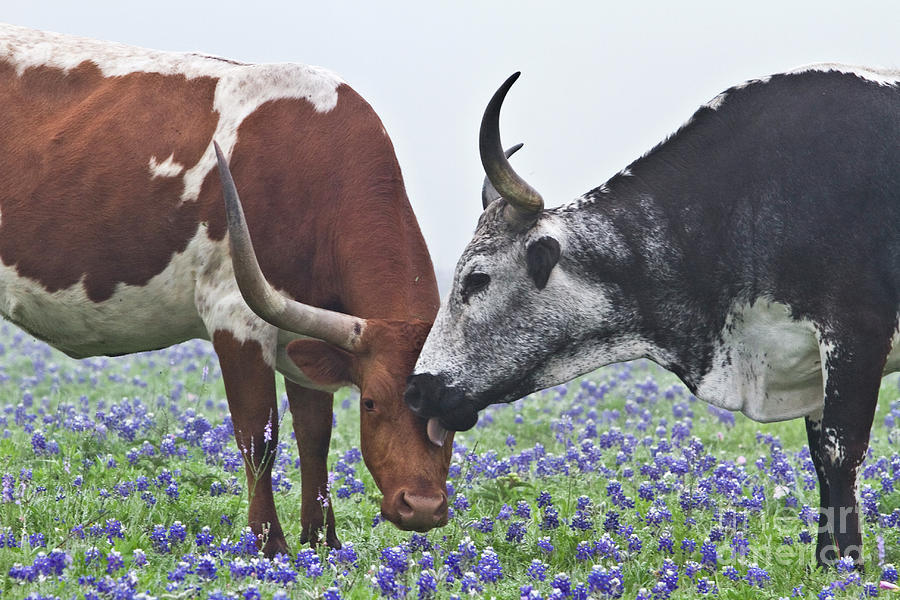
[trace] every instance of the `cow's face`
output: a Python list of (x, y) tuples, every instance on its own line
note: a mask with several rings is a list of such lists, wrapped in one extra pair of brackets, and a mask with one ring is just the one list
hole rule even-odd
[(401, 529), (424, 531), (447, 523), (447, 498), (445, 485), (452, 451), (452, 437), (441, 448), (430, 442), (426, 433), (426, 422), (411, 411), (403, 401), (407, 375), (411, 373), (430, 327), (431, 323), (369, 319), (357, 349), (351, 353), (320, 340), (305, 339), (292, 342), (287, 347), (288, 355), (307, 377), (318, 385), (325, 387), (353, 384), (360, 389), (360, 419), (361, 449), (366, 465), (383, 494), (382, 515)]
[[(405, 393), (406, 403), (420, 416), (428, 419), (428, 436), (438, 444), (448, 430), (465, 430), (475, 425), (478, 411), (489, 404), (512, 401), (530, 392), (568, 379), (589, 369), (599, 361), (620, 359), (626, 346), (611, 308), (620, 295), (616, 287), (586, 283), (577, 239), (606, 236), (615, 243), (617, 236), (611, 222), (592, 222), (588, 233), (583, 223), (562, 222), (563, 216), (559, 211), (544, 211), (542, 196), (515, 173), (507, 160), (520, 146), (503, 151), (499, 133), (499, 113), (504, 97), (519, 74), (514, 74), (497, 90), (484, 113), (479, 140), (481, 159), (487, 176), (482, 193), (483, 212), (474, 236), (457, 265), (452, 291), (440, 310)], [(609, 335), (582, 327), (586, 322), (610, 324)], [(598, 336), (610, 342), (595, 343)]]
[(489, 404), (512, 401), (529, 392), (558, 380), (561, 362), (557, 352), (568, 343), (577, 294), (573, 294), (574, 278), (567, 273), (564, 258), (566, 239), (555, 230), (554, 216), (547, 215), (526, 228), (510, 225), (504, 215), (508, 204), (502, 200), (492, 203), (483, 214), (474, 237), (458, 262), (451, 291), (441, 308), (408, 385), (406, 400), (416, 413), (426, 418), (437, 417), (445, 429), (464, 430), (475, 425), (478, 411)]

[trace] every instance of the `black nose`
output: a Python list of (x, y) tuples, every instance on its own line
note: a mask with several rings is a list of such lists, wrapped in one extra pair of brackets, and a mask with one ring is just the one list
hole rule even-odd
[(427, 373), (410, 375), (407, 380), (407, 386), (404, 397), (407, 404), (416, 415), (424, 418), (428, 418), (454, 409), (462, 402), (463, 394), (457, 390), (449, 386), (444, 376)]

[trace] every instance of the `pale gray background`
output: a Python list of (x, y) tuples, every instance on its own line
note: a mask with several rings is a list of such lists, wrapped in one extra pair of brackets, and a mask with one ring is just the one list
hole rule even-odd
[(409, 194), (444, 286), (480, 212), (479, 192), (482, 173), (477, 153), (477, 130), (484, 104), (504, 78), (517, 69), (524, 73), (507, 100), (501, 125), (505, 143), (526, 142), (513, 164), (541, 192), (550, 206), (565, 202), (598, 185), (676, 129), (701, 105), (731, 84), (812, 62), (833, 61), (889, 67), (900, 67), (900, 2), (787, 2), (545, 2), (526, 0), (503, 2), (430, 2), (419, 0), (396, 2), (288, 2), (94, 1), (0, 0), (0, 21), (167, 50), (197, 50), (252, 62), (301, 62), (324, 66), (338, 73), (375, 107), (392, 138), (405, 176)]

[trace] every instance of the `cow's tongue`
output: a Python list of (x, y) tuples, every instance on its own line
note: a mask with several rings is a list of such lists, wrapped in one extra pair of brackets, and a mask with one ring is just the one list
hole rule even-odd
[(449, 431), (440, 424), (437, 418), (433, 417), (427, 421), (427, 433), (430, 441), (439, 447), (442, 447)]

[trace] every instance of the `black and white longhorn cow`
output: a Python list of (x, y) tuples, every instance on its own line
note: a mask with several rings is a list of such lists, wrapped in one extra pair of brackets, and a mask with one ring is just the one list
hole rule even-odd
[(489, 102), (481, 125), (480, 153), (490, 185), (485, 185), (484, 210), (474, 236), (458, 263), (451, 293), (439, 313), (408, 384), (405, 399), (416, 413), (429, 419), (429, 436), (438, 444), (447, 430), (466, 430), (475, 424), (479, 410), (490, 404), (508, 402), (610, 363), (646, 357), (677, 374), (698, 398), (764, 422), (804, 417), (820, 487), (821, 514), (816, 556), (821, 565), (849, 556), (861, 565), (861, 543), (855, 481), (867, 448), (881, 377), (900, 368), (900, 73), (827, 64), (804, 68), (733, 87), (700, 108), (678, 132), (606, 182), (568, 205), (544, 210), (542, 197), (515, 173), (504, 156), (499, 135), (499, 110), (517, 74), (509, 78)]

